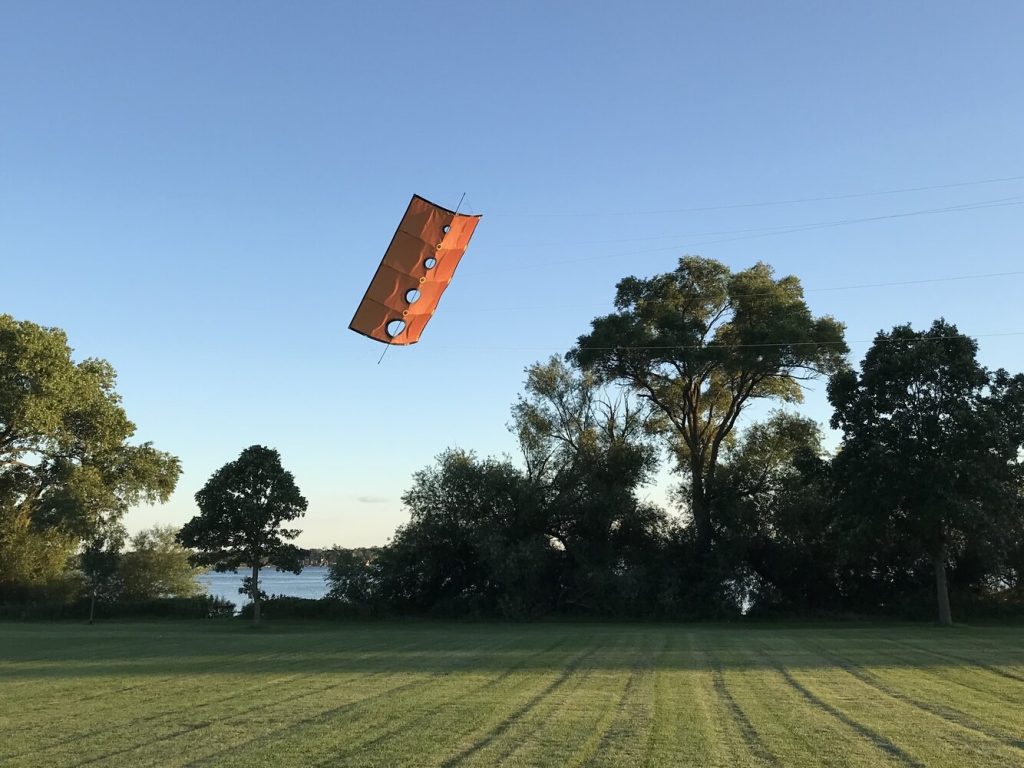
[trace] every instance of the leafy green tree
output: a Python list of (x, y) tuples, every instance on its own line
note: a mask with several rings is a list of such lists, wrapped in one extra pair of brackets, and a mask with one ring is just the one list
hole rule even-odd
[(482, 459), (456, 449), (440, 455), (434, 465), (414, 474), (412, 485), (402, 498), (411, 516), (389, 545), (368, 556), (354, 551), (338, 557), (331, 571), (332, 594), (346, 602), (371, 608), (384, 607), (401, 612), (519, 617), (558, 611), (641, 614), (657, 600), (658, 590), (648, 588), (657, 578), (668, 522), (662, 511), (637, 499), (637, 489), (656, 468), (657, 450), (647, 431), (647, 409), (623, 392), (615, 394), (598, 384), (593, 376), (571, 369), (556, 357), (528, 368), (526, 393), (513, 408), (512, 430), (518, 435), (526, 471), (506, 460)]
[(381, 551), (381, 547), (359, 548), (346, 548), (336, 547), (328, 552), (329, 568), (327, 580), (331, 587), (327, 597), (352, 605), (370, 607), (379, 599), (376, 588), (379, 581), (375, 566)]
[(593, 320), (591, 332), (580, 337), (569, 358), (603, 379), (622, 382), (648, 401), (662, 417), (663, 429), (670, 438), (681, 469), (686, 473), (689, 503), (699, 553), (709, 554), (715, 534), (715, 482), (719, 459), (743, 410), (753, 401), (766, 398), (795, 403), (802, 399), (801, 381), (843, 369), (846, 350), (842, 324), (828, 316), (814, 318), (804, 299), (799, 280), (792, 276), (775, 279), (771, 267), (761, 263), (736, 273), (718, 261), (697, 257), (683, 257), (674, 271), (647, 279), (628, 277), (618, 283), (615, 300), (616, 312)]
[(19, 559), (28, 570), (4, 575), (15, 582), (39, 580), (38, 568), (67, 543), (88, 540), (119, 519), (132, 505), (167, 501), (181, 472), (178, 459), (147, 444), (129, 445), (135, 428), (122, 408), (113, 368), (101, 359), (74, 361), (65, 333), (0, 314), (0, 538), (0, 552), (16, 550), (23, 543), (44, 556)]
[(906, 557), (922, 556), (931, 562), (940, 624), (952, 624), (947, 570), (976, 543), (983, 542), (992, 553), (1008, 550), (1007, 533), (1020, 531), (1021, 446), (1024, 439), (1022, 396), (1024, 377), (1012, 377), (1004, 371), (990, 373), (977, 362), (977, 344), (944, 320), (936, 320), (926, 332), (914, 331), (909, 324), (879, 333), (864, 359), (859, 373), (845, 370), (831, 378), (828, 397), (836, 409), (831, 425), (844, 431), (843, 444), (834, 464), (849, 529), (868, 548), (891, 549), (893, 541), (899, 543)]
[(305, 514), (307, 502), (300, 492), (291, 473), (283, 469), (278, 451), (255, 444), (243, 450), (238, 459), (228, 463), (215, 472), (195, 497), (200, 513), (185, 524), (177, 537), (184, 546), (199, 551), (191, 557), (193, 564), (210, 566), (219, 571), (235, 571), (244, 565), (252, 570), (245, 588), (253, 602), (253, 623), (259, 624), (262, 593), (259, 587), (260, 568), (271, 567), (299, 574), (302, 570), (300, 550), (288, 542), (298, 536), (300, 530), (281, 527)]
[(0, 505), (0, 602), (20, 603), (38, 599), (55, 602), (62, 602), (72, 598), (79, 590), (81, 585), (76, 577), (74, 561), (79, 547), (79, 538), (57, 530), (35, 528), (27, 515), (13, 508)]
[(97, 601), (113, 602), (120, 598), (123, 586), (120, 573), (121, 553), (125, 537), (125, 531), (119, 523), (109, 523), (94, 532), (87, 541), (80, 556), (80, 565), (88, 595), (90, 599), (89, 624), (93, 624)]
[(380, 570), (382, 602), (400, 611), (436, 613), (442, 615), (473, 614), (524, 615), (548, 608), (557, 590), (544, 591), (544, 585), (556, 583), (553, 574), (554, 553), (521, 472), (509, 462), (492, 459), (480, 460), (470, 453), (451, 449), (440, 455), (435, 464), (414, 474), (412, 485), (401, 497), (410, 514), (410, 521), (397, 531), (390, 546), (384, 548), (374, 562)]
[(528, 367), (525, 394), (514, 406), (512, 428), (518, 438), (526, 467), (526, 480), (545, 531), (563, 555), (560, 584), (562, 608), (592, 613), (625, 611), (633, 613), (647, 609), (658, 590), (651, 588), (650, 578), (669, 525), (663, 510), (639, 500), (637, 490), (651, 478), (658, 465), (658, 450), (651, 438), (650, 409), (626, 390), (602, 386), (595, 375), (570, 368), (556, 357)]
[(177, 540), (178, 529), (173, 526), (157, 526), (136, 533), (131, 539), (131, 549), (122, 554), (119, 566), (122, 585), (122, 595), (123, 599), (142, 600), (167, 597), (192, 597), (203, 591), (196, 578), (203, 570), (194, 567), (189, 560), (189, 552)]
[(763, 422), (750, 425), (726, 451), (718, 474), (719, 536), (720, 552), (742, 579), (744, 570), (750, 578), (746, 597), (753, 611), (785, 609), (820, 610), (843, 608), (839, 574), (840, 550), (835, 525), (829, 461), (823, 455), (821, 433), (815, 421), (789, 412), (777, 411)]

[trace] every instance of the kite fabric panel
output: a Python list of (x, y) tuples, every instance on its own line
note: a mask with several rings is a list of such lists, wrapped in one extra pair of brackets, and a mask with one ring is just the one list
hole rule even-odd
[(427, 323), (433, 315), (442, 294), (447, 287), (480, 219), (479, 215), (460, 214), (434, 204), (419, 196), (414, 195), (349, 326), (352, 330), (386, 344), (409, 345), (418, 342)]

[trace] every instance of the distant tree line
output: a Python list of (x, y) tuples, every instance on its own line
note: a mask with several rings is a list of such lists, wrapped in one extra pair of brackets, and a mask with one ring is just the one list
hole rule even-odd
[[(415, 476), (403, 500), (411, 516), (387, 546), (375, 550), (340, 552), (331, 570), (332, 597), (367, 613), (528, 617), (558, 614), (635, 617), (723, 617), (752, 614), (882, 613), (952, 622), (953, 605), (963, 611), (1013, 609), (1024, 599), (1024, 376), (986, 370), (977, 361), (977, 344), (943, 319), (918, 332), (906, 324), (878, 334), (857, 371), (848, 366), (842, 325), (830, 317), (812, 317), (796, 277), (777, 279), (763, 263), (737, 274), (713, 260), (687, 257), (670, 274), (619, 282), (614, 313), (598, 318), (563, 359), (553, 358), (528, 368), (525, 393), (511, 411), (520, 460), (481, 458), (468, 451), (448, 450)], [(793, 411), (807, 380), (825, 377), (841, 444), (830, 456), (817, 423)], [(641, 496), (661, 460), (680, 475), (679, 509), (665, 511)], [(739, 428), (741, 414), (758, 399), (786, 405), (763, 421)]]
[[(180, 530), (156, 527), (127, 541), (121, 518), (135, 504), (165, 502), (181, 474), (178, 459), (147, 444), (131, 444), (134, 428), (120, 404), (113, 369), (102, 360), (73, 361), (64, 332), (0, 315), (0, 616), (7, 606), (87, 600), (90, 606), (195, 593), (197, 567), (245, 571), (254, 622), (261, 616), (260, 569), (270, 567), (293, 571), (330, 559), (330, 614), (525, 617), (560, 615), (672, 618), (848, 613), (937, 618), (943, 625), (972, 612), (1016, 611), (1024, 605), (1024, 375), (985, 369), (977, 360), (977, 344), (942, 318), (920, 331), (906, 325), (879, 332), (857, 369), (850, 366), (841, 322), (812, 315), (796, 277), (777, 278), (764, 263), (736, 273), (712, 259), (684, 257), (670, 273), (619, 281), (613, 312), (596, 319), (568, 353), (530, 366), (510, 424), (520, 450), (514, 459), (449, 449), (416, 475), (402, 498), (410, 516), (385, 547), (354, 550), (301, 550), (291, 543), (307, 504), (274, 449), (253, 445), (215, 472), (195, 497), (200, 512)], [(820, 426), (796, 410), (808, 381), (825, 380), (839, 448), (826, 452)], [(668, 468), (679, 478), (676, 498), (665, 509), (644, 497), (658, 470)], [(742, 418), (758, 402), (777, 406), (759, 423)]]

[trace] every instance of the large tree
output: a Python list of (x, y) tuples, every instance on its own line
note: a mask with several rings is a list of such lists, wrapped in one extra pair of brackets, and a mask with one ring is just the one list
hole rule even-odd
[(846, 371), (834, 376), (829, 385), (829, 398), (835, 408), (832, 425), (843, 430), (844, 439), (834, 467), (849, 527), (869, 549), (890, 548), (892, 542), (900, 542), (903, 559), (925, 558), (933, 572), (940, 624), (952, 623), (946, 568), (978, 543), (993, 554), (1010, 546), (1005, 534), (1019, 531), (1021, 466), (1023, 377), (988, 371), (977, 362), (977, 344), (944, 320), (937, 320), (926, 331), (916, 331), (908, 324), (878, 334), (863, 361), (860, 373)]
[(639, 488), (651, 478), (657, 466), (658, 452), (651, 438), (650, 408), (624, 388), (603, 386), (594, 374), (573, 369), (557, 357), (528, 367), (525, 392), (513, 408), (513, 430), (517, 436), (526, 466), (526, 478), (547, 535), (556, 542), (564, 560), (560, 589), (564, 608), (590, 612), (619, 611), (633, 612), (645, 609), (656, 596), (640, 586), (655, 567), (656, 555), (665, 538), (667, 519), (662, 510), (637, 498)]
[[(0, 550), (0, 554), (21, 542), (35, 550), (53, 552), (65, 543), (85, 540), (117, 521), (133, 504), (165, 501), (173, 491), (180, 473), (179, 460), (147, 443), (132, 445), (127, 442), (135, 432), (116, 391), (116, 374), (108, 362), (90, 358), (75, 363), (64, 332), (0, 314)], [(39, 575), (11, 573), (4, 578), (30, 581)], [(29, 558), (37, 566), (46, 558)]]
[(719, 458), (743, 410), (752, 402), (765, 397), (791, 403), (802, 400), (802, 381), (843, 369), (847, 348), (843, 339), (843, 325), (831, 317), (814, 317), (806, 304), (799, 280), (791, 275), (776, 280), (770, 267), (762, 263), (735, 273), (718, 261), (697, 257), (683, 257), (674, 271), (645, 279), (630, 276), (618, 282), (614, 313), (593, 319), (591, 332), (580, 337), (569, 357), (604, 379), (622, 382), (648, 400), (661, 415), (687, 482), (691, 513), (699, 551), (706, 555), (711, 549), (715, 533), (715, 481)]
[(218, 571), (234, 571), (243, 566), (252, 569), (245, 588), (253, 602), (253, 623), (259, 624), (262, 593), (259, 587), (259, 571), (266, 566), (297, 573), (302, 571), (300, 550), (290, 543), (301, 531), (282, 526), (302, 516), (307, 508), (307, 501), (301, 494), (291, 473), (283, 469), (278, 451), (255, 444), (243, 450), (238, 459), (229, 462), (215, 472), (195, 497), (200, 513), (185, 524), (179, 534), (179, 541), (185, 546), (199, 551), (192, 558), (194, 564), (211, 566)]

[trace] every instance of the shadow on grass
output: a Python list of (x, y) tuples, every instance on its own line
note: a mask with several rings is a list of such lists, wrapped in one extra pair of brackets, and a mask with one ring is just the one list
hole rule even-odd
[(64, 678), (238, 674), (248, 668), (261, 675), (295, 671), (297, 666), (330, 674), (404, 673), (430, 675), (489, 673), (517, 665), (539, 671), (562, 669), (575, 654), (586, 651), (588, 668), (613, 670), (634, 668), (650, 636), (682, 635), (692, 640), (685, 649), (661, 651), (650, 661), (655, 669), (676, 670), (769, 668), (780, 664), (790, 669), (834, 667), (836, 655), (858, 664), (905, 668), (952, 667), (984, 669), (1009, 679), (1024, 681), (1024, 627), (961, 627), (946, 629), (923, 625), (744, 627), (725, 625), (603, 624), (307, 623), (272, 624), (254, 629), (237, 622), (115, 622), (91, 627), (69, 623), (0, 623), (0, 681)]

